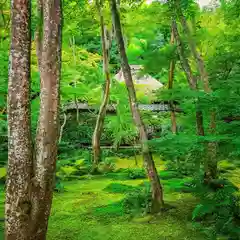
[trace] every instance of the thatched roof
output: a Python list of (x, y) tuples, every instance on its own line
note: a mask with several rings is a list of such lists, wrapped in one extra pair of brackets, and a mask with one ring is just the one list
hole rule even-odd
[[(132, 75), (135, 85), (140, 85), (145, 87), (143, 88), (149, 92), (150, 91), (156, 90), (164, 86), (163, 85), (163, 84), (156, 79), (149, 75), (142, 75), (141, 70), (144, 68), (140, 65), (130, 65)], [(124, 78), (123, 73), (121, 68), (120, 70), (115, 76), (116, 80), (120, 82), (124, 82)]]

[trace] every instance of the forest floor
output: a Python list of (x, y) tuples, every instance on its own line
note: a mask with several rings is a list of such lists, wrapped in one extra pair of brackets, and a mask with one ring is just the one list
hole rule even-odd
[[(51, 216), (49, 221), (48, 240), (134, 240), (138, 239), (145, 240), (169, 240), (173, 239), (180, 240), (201, 240), (205, 238), (198, 230), (194, 229), (191, 219), (192, 210), (196, 204), (196, 199), (189, 193), (184, 193), (177, 190), (177, 188), (190, 179), (168, 178), (168, 172), (163, 169), (161, 161), (157, 161), (158, 168), (162, 169), (162, 183), (164, 187), (164, 196), (166, 203), (175, 207), (155, 217), (126, 214), (123, 209), (122, 200), (128, 191), (146, 181), (146, 179), (130, 180), (120, 180), (116, 173), (105, 176), (89, 176), (82, 180), (64, 182), (65, 192), (55, 194), (54, 197)], [(117, 168), (125, 168), (134, 167), (134, 160), (129, 160), (125, 159), (117, 164)], [(0, 191), (0, 213), (3, 217), (4, 192)], [(2, 230), (0, 239), (3, 239), (3, 224), (0, 230)], [(120, 189), (116, 191), (116, 187)]]

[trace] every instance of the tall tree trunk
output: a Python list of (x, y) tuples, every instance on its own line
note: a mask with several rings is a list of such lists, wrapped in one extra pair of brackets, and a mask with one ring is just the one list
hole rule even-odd
[[(78, 100), (76, 92), (74, 95), (74, 100), (76, 108), (76, 118), (78, 125), (79, 123), (79, 113)], [(74, 65), (76, 68), (76, 55), (75, 46), (76, 46), (75, 42), (75, 38), (73, 35), (72, 40), (72, 45), (73, 55)], [(74, 87), (76, 90), (77, 86), (77, 80), (75, 77), (74, 83)]]
[[(173, 58), (170, 62), (169, 70), (168, 85), (168, 89), (172, 89), (173, 87), (174, 74), (175, 66), (175, 61)], [(175, 134), (177, 133), (177, 131), (176, 114), (174, 108), (173, 101), (170, 101), (169, 103), (170, 105), (171, 113), (172, 133)], [(171, 28), (171, 35), (170, 44), (173, 45), (174, 43), (174, 36), (173, 25)]]
[(53, 184), (57, 155), (57, 145), (59, 137), (59, 85), (61, 69), (61, 5), (61, 0), (46, 0), (42, 2), (43, 6), (43, 34), (42, 43), (41, 62), (39, 67), (41, 84), (40, 101), (40, 110), (36, 141), (36, 152), (34, 168), (34, 172), (32, 200), (31, 239), (38, 240), (42, 240), (46, 239), (47, 226), (52, 202)]
[(110, 0), (112, 16), (115, 32), (121, 59), (121, 65), (124, 77), (128, 92), (129, 102), (133, 118), (134, 121), (138, 129), (140, 136), (140, 141), (141, 143), (144, 162), (147, 172), (151, 184), (152, 198), (152, 212), (158, 212), (162, 208), (164, 204), (163, 197), (163, 191), (152, 156), (151, 152), (148, 145), (148, 140), (147, 133), (138, 108), (136, 94), (132, 78), (131, 72), (126, 53), (124, 43), (121, 26), (119, 13), (117, 9), (116, 0)]
[(8, 173), (6, 193), (5, 216), (6, 214), (5, 238), (6, 240), (29, 239), (29, 224), (31, 208), (31, 198), (30, 194), (32, 173), (32, 148), (30, 124), (30, 51), (31, 47), (30, 24), (30, 0), (23, 1), (13, 0), (11, 2), (11, 21), (12, 25), (11, 32), (11, 44), (9, 70), (8, 101)]
[[(189, 62), (186, 56), (185, 56), (183, 44), (180, 36), (178, 31), (177, 24), (175, 20), (174, 19), (172, 23), (174, 34), (174, 36), (177, 44), (178, 56), (179, 54), (181, 64), (185, 74), (188, 81), (189, 86), (191, 90), (195, 91), (199, 90), (197, 88), (197, 80), (195, 76), (193, 75), (192, 70), (190, 66)], [(196, 108), (196, 120), (197, 134), (200, 136), (204, 136), (203, 116), (202, 112), (199, 108), (198, 105), (198, 101), (197, 99)]]
[(92, 170), (93, 172), (97, 171), (97, 168), (100, 161), (101, 155), (100, 143), (101, 135), (103, 130), (104, 120), (106, 115), (107, 105), (109, 100), (110, 86), (110, 73), (109, 69), (108, 48), (109, 44), (107, 44), (106, 33), (105, 34), (104, 22), (104, 18), (102, 10), (102, 3), (97, 2), (100, 0), (96, 0), (96, 4), (99, 12), (101, 29), (102, 50), (103, 54), (103, 67), (105, 78), (105, 87), (103, 99), (99, 111), (97, 118), (96, 124), (92, 139), (93, 157), (93, 166)]
[(37, 10), (38, 22), (36, 31), (35, 36), (36, 52), (38, 64), (39, 68), (41, 63), (42, 47), (43, 29), (43, 5), (42, 1), (44, 0), (37, 0)]
[(33, 147), (31, 139), (30, 106), (30, 51), (31, 47), (30, 24), (30, 1), (22, 1), (13, 0), (11, 7), (12, 33), (9, 74), (8, 112), (9, 122), (9, 151), (8, 174), (5, 211), (6, 215), (6, 224), (5, 239), (9, 240), (16, 239), (42, 240), (46, 239), (47, 224), (51, 206), (52, 199), (53, 181), (56, 163), (57, 152), (58, 132), (59, 84), (61, 64), (61, 4), (60, 0), (46, 0), (43, 4), (42, 0), (38, 0), (38, 8), (40, 16), (43, 14), (44, 18), (43, 39), (41, 36), (41, 31), (38, 27), (36, 38), (38, 60), (41, 79), (41, 91), (40, 96), (41, 100), (40, 113), (36, 143), (36, 157), (33, 153)]
[[(201, 79), (203, 83), (203, 86), (205, 93), (210, 94), (212, 91), (209, 83), (209, 79), (208, 74), (206, 70), (203, 58), (201, 56), (197, 50), (196, 44), (193, 38), (185, 17), (182, 12), (182, 11), (179, 0), (177, 0), (177, 7), (181, 23), (182, 26), (187, 36), (188, 43), (190, 47), (191, 51), (196, 63)], [(216, 142), (210, 142), (208, 145), (208, 158), (206, 159), (205, 168), (205, 182), (209, 182), (210, 181), (217, 178), (217, 158), (216, 154), (217, 144)], [(211, 111), (210, 114), (210, 132), (211, 134), (215, 134), (216, 130), (216, 115), (215, 111)]]

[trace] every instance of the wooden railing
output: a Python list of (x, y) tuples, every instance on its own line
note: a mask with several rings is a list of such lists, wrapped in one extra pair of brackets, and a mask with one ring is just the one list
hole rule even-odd
[[(73, 102), (72, 102), (65, 104), (63, 107), (63, 111), (67, 112), (70, 111), (76, 111), (77, 109), (80, 111), (97, 111), (99, 108), (99, 106), (95, 105), (89, 105), (88, 103), (78, 102), (77, 104)], [(139, 110), (157, 112), (165, 112), (170, 111), (170, 109), (169, 104), (165, 103), (160, 103), (156, 104), (138, 104), (138, 106)], [(114, 104), (109, 104), (107, 107), (107, 111), (110, 112), (115, 112), (116, 110), (116, 105)], [(175, 111), (182, 111), (179, 109), (175, 109)]]

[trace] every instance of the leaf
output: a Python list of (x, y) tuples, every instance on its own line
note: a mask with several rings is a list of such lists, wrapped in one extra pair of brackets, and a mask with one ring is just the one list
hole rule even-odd
[(212, 213), (214, 211), (215, 207), (213, 204), (198, 204), (193, 211), (192, 216), (192, 220), (198, 220), (196, 219), (201, 218), (208, 214)]

